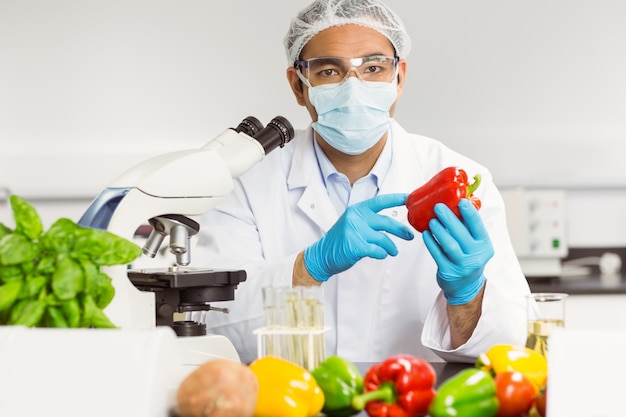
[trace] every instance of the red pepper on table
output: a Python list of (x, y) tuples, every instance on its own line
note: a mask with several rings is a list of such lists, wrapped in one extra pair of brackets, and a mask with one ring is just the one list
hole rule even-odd
[(468, 180), (467, 174), (464, 170), (457, 167), (447, 167), (431, 178), (427, 183), (413, 191), (408, 197), (405, 204), (408, 209), (408, 221), (414, 228), (420, 232), (427, 230), (429, 221), (435, 217), (434, 206), (438, 203), (445, 203), (460, 219), (461, 217), (458, 207), (458, 204), (462, 198), (468, 198), (478, 210), (481, 206), (481, 202), (473, 193), (479, 186), (481, 177), (478, 173), (474, 178), (474, 182), (470, 184)]
[(364, 408), (370, 417), (419, 417), (427, 415), (428, 408), (435, 395), (436, 374), (432, 366), (426, 361), (418, 357), (407, 355), (395, 355), (369, 368), (364, 377), (364, 393), (353, 397), (352, 406), (359, 411)]

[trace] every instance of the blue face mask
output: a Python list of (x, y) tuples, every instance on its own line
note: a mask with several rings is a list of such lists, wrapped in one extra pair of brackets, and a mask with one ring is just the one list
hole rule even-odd
[(319, 119), (311, 125), (332, 147), (346, 154), (355, 155), (361, 154), (375, 145), (388, 130), (390, 126), (389, 110), (397, 98), (397, 82), (372, 82), (362, 81), (356, 77), (351, 77), (341, 83), (324, 85), (309, 88), (309, 99), (315, 108)]

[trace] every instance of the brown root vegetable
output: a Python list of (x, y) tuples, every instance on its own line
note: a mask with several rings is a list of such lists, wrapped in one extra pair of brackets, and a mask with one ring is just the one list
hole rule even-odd
[(216, 359), (204, 363), (191, 373), (181, 382), (177, 394), (178, 416), (183, 417), (251, 417), (255, 410), (259, 389), (259, 383), (253, 372), (245, 365), (225, 359)]

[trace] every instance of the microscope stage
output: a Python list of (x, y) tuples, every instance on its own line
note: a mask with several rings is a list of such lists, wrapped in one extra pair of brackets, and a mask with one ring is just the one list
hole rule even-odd
[(177, 267), (179, 268), (159, 269), (160, 268), (152, 269), (128, 270), (128, 276), (135, 286), (145, 286), (169, 288), (182, 288), (203, 287), (226, 286), (235, 286), (246, 280), (246, 272), (243, 270), (219, 270), (215, 269), (185, 268)]

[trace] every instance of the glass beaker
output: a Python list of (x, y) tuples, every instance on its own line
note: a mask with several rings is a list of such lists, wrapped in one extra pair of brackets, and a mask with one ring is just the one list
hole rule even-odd
[(546, 356), (548, 351), (548, 341), (551, 330), (556, 327), (565, 327), (565, 300), (569, 294), (561, 293), (534, 293), (527, 296), (527, 332), (526, 347), (534, 350)]

